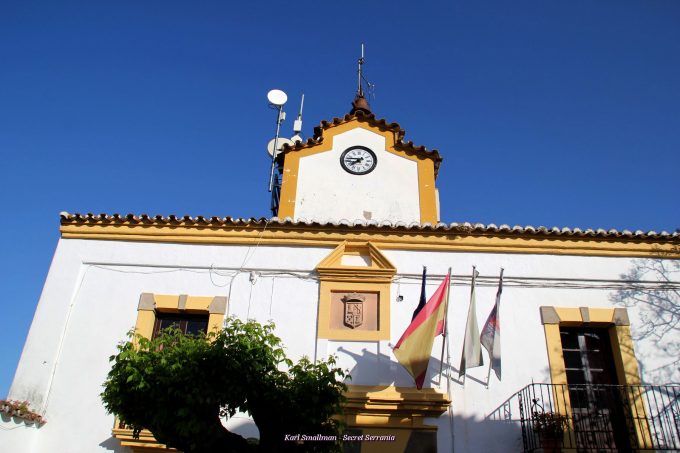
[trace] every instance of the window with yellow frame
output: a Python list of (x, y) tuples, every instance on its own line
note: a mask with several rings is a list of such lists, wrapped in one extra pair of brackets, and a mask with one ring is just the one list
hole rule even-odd
[[(614, 367), (616, 379), (619, 385), (634, 386), (641, 384), (640, 374), (630, 330), (630, 323), (628, 313), (625, 308), (596, 308), (582, 307), (574, 308), (544, 306), (540, 308), (541, 320), (544, 327), (552, 385), (569, 385), (567, 365), (565, 358), (565, 350), (569, 351), (568, 345), (564, 345), (562, 340), (563, 334), (570, 329), (577, 328), (596, 330), (607, 333), (610, 346), (609, 351)], [(558, 400), (555, 404), (561, 414), (571, 421), (573, 408), (570, 399), (570, 392), (559, 392), (554, 396)], [(633, 428), (636, 432), (640, 447), (645, 445), (650, 438), (649, 427), (645, 424), (636, 424)], [(634, 405), (636, 413), (645, 413), (646, 409), (642, 400), (631, 394), (629, 400)], [(632, 387), (628, 387), (628, 393), (632, 392)]]
[[(207, 332), (221, 329), (226, 311), (227, 303), (227, 298), (223, 296), (162, 295), (149, 293), (142, 293), (139, 300), (137, 321), (135, 328), (135, 332), (149, 339), (153, 337), (154, 331), (162, 327), (158, 321), (161, 317), (172, 318), (172, 315), (185, 315), (186, 320), (202, 315), (207, 315)], [(178, 451), (157, 442), (150, 431), (144, 430), (136, 436), (132, 430), (125, 426), (124, 427), (116, 417), (112, 432), (113, 436), (119, 440), (122, 446), (129, 448), (133, 453), (155, 453), (171, 451)]]
[(158, 313), (196, 315), (207, 315), (207, 332), (221, 329), (227, 305), (227, 298), (223, 296), (162, 295), (149, 293), (141, 293), (138, 308), (138, 314), (135, 332), (147, 338), (152, 338), (155, 326), (158, 327), (157, 318)]

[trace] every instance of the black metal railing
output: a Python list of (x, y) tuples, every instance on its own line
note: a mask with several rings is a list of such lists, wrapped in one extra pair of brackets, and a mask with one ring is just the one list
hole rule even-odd
[(518, 393), (524, 452), (532, 452), (542, 449), (546, 451), (557, 451), (569, 449), (576, 452), (680, 451), (680, 385), (582, 385), (530, 384)]

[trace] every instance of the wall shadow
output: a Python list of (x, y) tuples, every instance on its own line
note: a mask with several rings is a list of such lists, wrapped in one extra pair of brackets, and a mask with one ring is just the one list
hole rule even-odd
[[(424, 423), (438, 426), (437, 437), (438, 451), (450, 451), (450, 446), (453, 438), (455, 452), (479, 451), (498, 452), (523, 450), (522, 432), (520, 418), (518, 391), (508, 395), (506, 399), (486, 415), (469, 415), (457, 413), (454, 391), (460, 396), (461, 386), (465, 383), (486, 386), (486, 382), (469, 375), (462, 378), (458, 377), (458, 368), (444, 364), (437, 359), (431, 358), (425, 385), (440, 391), (446, 394), (446, 379), (450, 379), (453, 415), (452, 419), (445, 414), (438, 418), (427, 418)], [(349, 372), (352, 378), (347, 384), (369, 384), (377, 390), (385, 389), (391, 386), (415, 388), (414, 380), (397, 361), (387, 354), (373, 352), (366, 348), (356, 352), (340, 346), (335, 353), (350, 356), (356, 362)], [(440, 365), (442, 369), (441, 386), (437, 385)]]
[(627, 283), (623, 289), (619, 289), (609, 297), (612, 302), (630, 309), (636, 314), (638, 319), (631, 320), (631, 331), (633, 338), (641, 346), (634, 352), (644, 360), (638, 360), (643, 382), (663, 384), (680, 380), (680, 297), (680, 260), (663, 259), (663, 254), (657, 259), (634, 259), (631, 268), (619, 276)]
[(101, 442), (99, 446), (109, 451), (117, 453), (128, 453), (132, 450), (122, 446), (120, 440), (113, 437), (109, 437), (109, 438)]

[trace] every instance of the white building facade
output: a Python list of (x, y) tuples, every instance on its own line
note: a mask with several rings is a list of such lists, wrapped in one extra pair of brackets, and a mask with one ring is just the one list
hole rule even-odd
[[(148, 433), (136, 440), (105, 411), (99, 396), (110, 366), (108, 359), (131, 327), (148, 336), (163, 313), (205, 315), (210, 325), (221, 325), (226, 316), (274, 322), (291, 358), (324, 358), (334, 353), (351, 376), (345, 420), (352, 433), (395, 436), (391, 442), (356, 442), (347, 451), (473, 451), (496, 452), (531, 450), (539, 443), (533, 411), (562, 414), (570, 421), (563, 440), (574, 448), (592, 440), (619, 450), (660, 447), (658, 431), (665, 431), (663, 442), (679, 446), (676, 427), (653, 420), (662, 411), (672, 415), (679, 405), (672, 384), (679, 381), (678, 291), (680, 278), (679, 233), (592, 231), (440, 223), (435, 178), (441, 159), (438, 153), (403, 141), (404, 130), (375, 117), (364, 108), (342, 118), (322, 123), (313, 139), (285, 150), (279, 160), (282, 183), (278, 216), (270, 219), (62, 215), (60, 238), (8, 399), (25, 401), (47, 421), (43, 425), (3, 413), (0, 435), (4, 451), (25, 452), (163, 451)], [(452, 267), (447, 354), (441, 364), (442, 336), (436, 338), (424, 389), (416, 390), (413, 379), (395, 359), (391, 349), (409, 324), (420, 295), (422, 265), (428, 268), (427, 295), (431, 295)], [(472, 266), (477, 267), (477, 318), (481, 327), (493, 306), (501, 267), (505, 277), (500, 309), (502, 356), (502, 380), (483, 367), (468, 369), (465, 378), (457, 375), (469, 303)], [(601, 418), (614, 434), (605, 439), (578, 425), (600, 384), (610, 385), (630, 419)], [(363, 311), (360, 325), (346, 324), (343, 297), (359, 293)], [(225, 421), (227, 428), (247, 437), (257, 437), (257, 428), (244, 414)], [(664, 404), (649, 402), (658, 393)], [(583, 395), (588, 405), (575, 401)]]

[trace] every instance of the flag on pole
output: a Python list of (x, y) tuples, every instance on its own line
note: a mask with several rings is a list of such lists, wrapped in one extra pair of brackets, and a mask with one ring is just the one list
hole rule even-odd
[(449, 287), (450, 274), (449, 274), (423, 308), (418, 313), (401, 337), (392, 351), (399, 362), (411, 375), (414, 379), (418, 389), (422, 388), (429, 363), (434, 339), (437, 335), (443, 332), (447, 294)]
[[(441, 377), (443, 372), (444, 360), (444, 355), (445, 349), (448, 354), (448, 341), (447, 337), (448, 333), (447, 318), (449, 302), (450, 290), (450, 285), (448, 292), (447, 290), (445, 301), (444, 316), (442, 320), (437, 322), (437, 327), (435, 332), (435, 336), (440, 334), (443, 336), (441, 353), (440, 360), (440, 366), (439, 375), (437, 383), (438, 387), (441, 383)], [(451, 271), (451, 267), (449, 267), (448, 272), (449, 282), (449, 286), (451, 283), (450, 279)], [(447, 357), (447, 365), (450, 369), (450, 357)], [(448, 378), (447, 381), (448, 384)]]
[(501, 380), (501, 354), (500, 331), (500, 324), (499, 309), (502, 291), (503, 277), (503, 270), (501, 267), (498, 289), (494, 306), (482, 330), (480, 338), (480, 343), (488, 352), (490, 359), (490, 366), (494, 371), (498, 379)]
[(423, 266), (422, 281), (421, 288), (421, 292), (418, 306), (416, 308), (413, 313), (412, 322), (425, 305), (426, 303), (426, 271), (427, 267)]
[(483, 359), (481, 351), (481, 345), (479, 339), (479, 332), (476, 315), (475, 279), (479, 274), (473, 266), (473, 271), (471, 291), (470, 302), (463, 345), (463, 349), (459, 371), (459, 377), (464, 375), (467, 368), (471, 368), (478, 367), (483, 365)]

